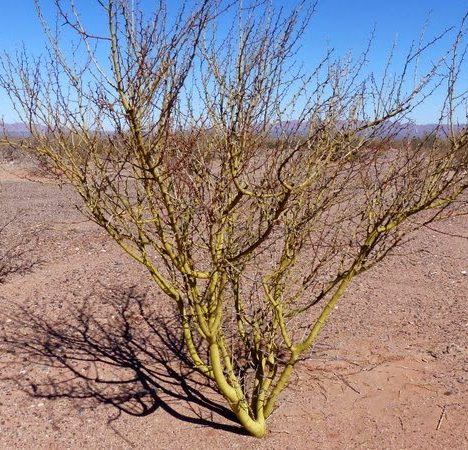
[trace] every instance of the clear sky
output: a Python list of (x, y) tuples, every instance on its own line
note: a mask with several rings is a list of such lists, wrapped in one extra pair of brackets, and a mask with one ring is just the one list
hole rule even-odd
[[(405, 50), (413, 39), (417, 40), (426, 23), (426, 36), (433, 36), (448, 27), (459, 25), (461, 19), (468, 10), (468, 0), (396, 0), (390, 1), (372, 0), (321, 0), (318, 4), (317, 11), (305, 36), (300, 56), (305, 60), (316, 61), (327, 47), (333, 47), (338, 55), (343, 54), (350, 50), (355, 54), (359, 53), (365, 46), (372, 30), (376, 30), (371, 62), (369, 69), (378, 72), (382, 69), (392, 45), (396, 40), (399, 50), (396, 59), (396, 68), (403, 55)], [(2, 51), (13, 52), (24, 42), (25, 47), (34, 54), (43, 52), (44, 38), (34, 7), (33, 0), (2, 0), (0, 11), (0, 47)], [(87, 23), (96, 29), (100, 28), (99, 17), (96, 13), (95, 0), (75, 0)], [(426, 123), (435, 121), (437, 117), (437, 103), (441, 99), (436, 95), (424, 107), (419, 109), (414, 119), (419, 123)], [(4, 95), (0, 92), (0, 114), (8, 122), (16, 120)], [(428, 62), (438, 56), (450, 43), (447, 39), (435, 47), (426, 56)], [(53, 0), (41, 0), (46, 16), (53, 18)], [(294, 0), (274, 0), (275, 5), (288, 7)], [(143, 6), (148, 9), (155, 0), (142, 0)], [(468, 78), (464, 83), (468, 86)]]

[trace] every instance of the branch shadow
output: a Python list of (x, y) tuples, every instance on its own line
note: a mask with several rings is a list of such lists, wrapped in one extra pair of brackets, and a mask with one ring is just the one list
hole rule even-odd
[(106, 295), (92, 296), (83, 301), (81, 305), (69, 308), (60, 318), (53, 320), (45, 318), (40, 314), (18, 306), (14, 314), (10, 314), (2, 334), (1, 343), (19, 364), (26, 362), (47, 369), (48, 374), (30, 371), (23, 381), (14, 379), (30, 396), (49, 399), (65, 398), (84, 403), (113, 405), (117, 412), (116, 419), (123, 413), (138, 417), (150, 415), (160, 408), (175, 418), (193, 424), (245, 435), (232, 411), (218, 403), (214, 388), (193, 367), (185, 351), (183, 340), (178, 333), (180, 329), (175, 313), (164, 315), (151, 312), (147, 299), (134, 288), (111, 289)]

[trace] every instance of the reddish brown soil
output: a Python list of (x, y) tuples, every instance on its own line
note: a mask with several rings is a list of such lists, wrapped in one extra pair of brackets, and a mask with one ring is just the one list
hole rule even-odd
[[(37, 264), (27, 273), (12, 273), (0, 287), (1, 310), (0, 326), (4, 341), (0, 345), (0, 448), (167, 449), (245, 448), (272, 449), (468, 449), (467, 415), (468, 409), (468, 323), (467, 304), (468, 282), (468, 225), (466, 217), (458, 217), (437, 226), (445, 235), (428, 229), (420, 231), (404, 250), (356, 280), (325, 329), (312, 356), (301, 364), (270, 420), (270, 432), (263, 441), (242, 435), (218, 396), (208, 386), (200, 386), (198, 378), (176, 360), (179, 342), (156, 316), (170, 314), (166, 301), (151, 285), (144, 271), (126, 257), (98, 226), (86, 221), (73, 205), (78, 201), (68, 187), (60, 188), (49, 182), (21, 178), (31, 173), (27, 164), (4, 161), (0, 167), (0, 200), (2, 219), (20, 213), (4, 235), (8, 244), (30, 233), (38, 235), (25, 259)], [(86, 357), (75, 373), (62, 367), (67, 361), (62, 355)], [(133, 380), (132, 363), (151, 371), (151, 376)], [(129, 340), (140, 345), (140, 354), (129, 353)], [(103, 359), (96, 380), (96, 359)], [(77, 310), (81, 310), (81, 323), (77, 323)], [(137, 309), (145, 302), (143, 316)]]

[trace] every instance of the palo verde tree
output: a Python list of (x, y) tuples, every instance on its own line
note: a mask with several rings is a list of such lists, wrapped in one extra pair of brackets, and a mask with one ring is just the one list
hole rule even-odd
[[(421, 40), (410, 48), (399, 74), (394, 74), (391, 56), (380, 78), (366, 72), (369, 49), (357, 58), (336, 59), (330, 50), (313, 70), (305, 71), (298, 61), (298, 50), (314, 6), (307, 1), (290, 10), (276, 10), (272, 1), (225, 3), (213, 0), (187, 4), (175, 14), (160, 0), (153, 16), (124, 0), (97, 0), (95, 6), (107, 27), (105, 32), (88, 29), (73, 2), (56, 1), (61, 27), (52, 28), (42, 19), (49, 41), (49, 53), (37, 60), (24, 53), (3, 57), (0, 85), (6, 90), (23, 121), (29, 125), (33, 137), (26, 143), (53, 171), (66, 178), (83, 198), (85, 213), (102, 228), (133, 258), (144, 265), (157, 286), (177, 305), (181, 333), (194, 366), (216, 385), (244, 428), (257, 438), (266, 435), (266, 421), (300, 357), (310, 350), (329, 315), (353, 279), (383, 259), (414, 230), (461, 207), (467, 184), (468, 130), (455, 122), (468, 96), (459, 87), (466, 54), (465, 21), (458, 32), (447, 31), (428, 42)], [(436, 90), (446, 92), (438, 127), (426, 141), (401, 141), (398, 146), (388, 145), (412, 111)], [(423, 73), (419, 64), (428, 49), (449, 33), (454, 33), (453, 45)], [(60, 33), (75, 34), (74, 47), (65, 51)]]

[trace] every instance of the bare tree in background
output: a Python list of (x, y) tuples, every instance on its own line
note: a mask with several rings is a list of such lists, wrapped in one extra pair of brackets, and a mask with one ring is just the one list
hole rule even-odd
[[(391, 57), (380, 79), (365, 72), (369, 49), (357, 58), (334, 59), (332, 52), (326, 53), (315, 69), (306, 73), (297, 62), (297, 51), (313, 9), (306, 1), (287, 13), (275, 10), (272, 2), (243, 2), (239, 7), (212, 0), (205, 0), (172, 14), (162, 0), (151, 18), (122, 0), (96, 1), (97, 11), (107, 23), (107, 32), (101, 36), (87, 29), (73, 3), (56, 2), (61, 19), (78, 38), (74, 55), (61, 49), (59, 36), (43, 22), (49, 38), (49, 54), (36, 61), (25, 53), (3, 57), (0, 82), (33, 135), (27, 144), (54, 171), (66, 177), (82, 197), (87, 215), (104, 229), (131, 256), (146, 267), (154, 281), (177, 305), (184, 342), (197, 370), (214, 381), (243, 426), (254, 437), (266, 435), (266, 421), (298, 360), (312, 347), (321, 328), (352, 279), (382, 260), (412, 232), (420, 227), (466, 207), (463, 195), (468, 185), (468, 131), (454, 122), (468, 95), (458, 90), (467, 51), (464, 20), (448, 52), (417, 78), (419, 59), (447, 33), (411, 47), (399, 75), (392, 74)], [(445, 88), (446, 102), (441, 108), (439, 127), (430, 138), (417, 143), (405, 140), (396, 150), (388, 145), (412, 111), (438, 88)], [(225, 29), (226, 18), (235, 16), (231, 28)]]

